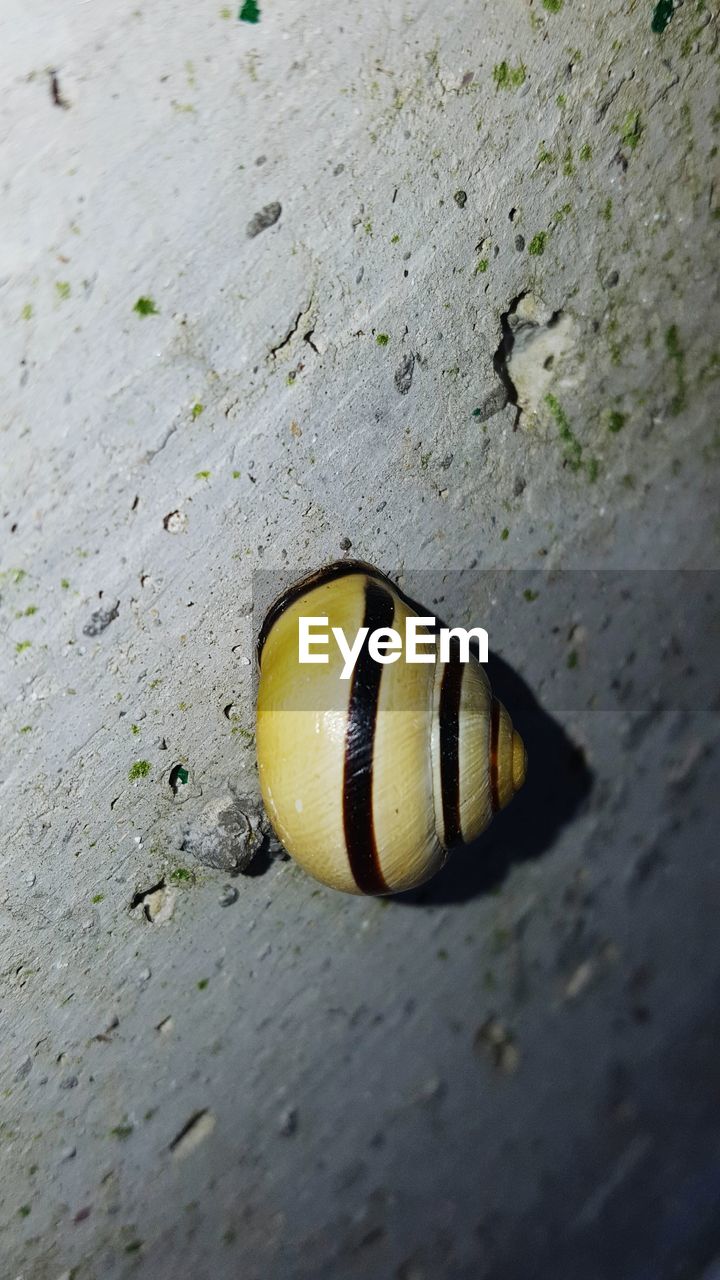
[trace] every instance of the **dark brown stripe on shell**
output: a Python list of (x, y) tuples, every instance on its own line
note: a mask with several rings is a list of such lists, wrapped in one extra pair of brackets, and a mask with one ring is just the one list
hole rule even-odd
[(500, 807), (499, 792), (499, 760), (498, 756), (499, 742), (500, 712), (500, 705), (497, 699), (493, 698), (491, 710), (491, 724), (489, 762), (490, 794), (492, 812), (496, 813)]
[(445, 665), (442, 678), (439, 709), (440, 751), (440, 775), (445, 847), (449, 848), (462, 841), (462, 834), (460, 814), (460, 758), (459, 745), (461, 696), (464, 667), (459, 658), (459, 641), (455, 637), (451, 641), (450, 661)]
[[(353, 672), (345, 742), (343, 805), (345, 838), (351, 872), (359, 889), (364, 893), (378, 895), (389, 891), (382, 873), (375, 838), (372, 797), (374, 742), (380, 689), (383, 667), (370, 656), (366, 639)], [(371, 576), (366, 583), (363, 626), (368, 627), (370, 633), (379, 628), (392, 627), (395, 609), (393, 595)]]

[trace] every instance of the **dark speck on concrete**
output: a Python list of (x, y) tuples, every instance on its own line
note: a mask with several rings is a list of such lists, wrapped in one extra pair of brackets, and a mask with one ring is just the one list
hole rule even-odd
[(119, 611), (119, 600), (112, 605), (106, 608), (94, 611), (89, 620), (83, 628), (83, 634), (89, 637), (94, 637), (100, 634), (118, 617)]
[(467, 201), (467, 193), (463, 190), (459, 190), (454, 193), (454, 199), (459, 208), (464, 208)]
[(50, 81), (50, 89), (51, 99), (54, 105), (62, 109), (68, 109), (70, 104), (63, 96), (60, 89), (59, 79), (57, 71), (53, 70), (49, 71)]
[(515, 238), (515, 247), (517, 251), (522, 252), (525, 248), (525, 239), (522, 235), (518, 234)]
[(344, 551), (349, 551), (352, 547), (352, 543), (349, 537), (345, 536), (340, 541), (340, 548)]
[(247, 234), (248, 238), (253, 238), (276, 223), (281, 216), (282, 208), (281, 204), (275, 201), (268, 204), (254, 214), (247, 227)]
[(414, 353), (410, 353), (405, 356), (395, 372), (394, 379), (397, 390), (402, 395), (406, 394), (410, 389), (412, 383), (414, 370), (415, 358)]

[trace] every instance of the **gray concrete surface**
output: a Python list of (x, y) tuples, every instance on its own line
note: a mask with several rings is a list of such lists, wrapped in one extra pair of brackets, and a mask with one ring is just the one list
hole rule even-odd
[[(662, 35), (651, 30), (652, 3), (324, 3), (274, 0), (252, 25), (219, 5), (15, 2), (3, 6), (1, 130), (2, 612), (0, 1273), (11, 1280), (447, 1278), (516, 1277), (650, 1278), (712, 1275), (720, 1249), (717, 794), (718, 336), (718, 8), (707, 0), (678, 3)], [(240, 875), (247, 812), (258, 840), (252, 694), (253, 573), (312, 569), (348, 544), (456, 622), (487, 624), (500, 688), (531, 749), (529, 785), (484, 841), (417, 896), (392, 902), (344, 899), (264, 853)]]

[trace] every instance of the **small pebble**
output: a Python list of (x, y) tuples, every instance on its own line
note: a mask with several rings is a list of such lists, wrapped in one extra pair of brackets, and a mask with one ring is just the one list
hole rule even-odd
[(226, 907), (231, 905), (237, 901), (239, 895), (236, 887), (228, 884), (223, 887), (219, 899), (219, 903), (221, 907)]
[(28, 872), (25, 878), (25, 882), (28, 887), (33, 887), (36, 882), (36, 874), (33, 872)]
[(16, 1070), (15, 1075), (15, 1080), (20, 1081), (28, 1076), (32, 1068), (32, 1060), (28, 1055), (20, 1064)]
[(454, 193), (454, 199), (459, 208), (464, 208), (467, 201), (467, 193), (463, 190), (459, 190)]
[(291, 1136), (296, 1133), (298, 1126), (298, 1110), (293, 1107), (289, 1107), (281, 1113), (278, 1129), (280, 1136)]
[(505, 1074), (511, 1074), (516, 1071), (519, 1060), (519, 1054), (513, 1038), (508, 1029), (496, 1017), (492, 1016), (478, 1029), (475, 1038), (475, 1047), (486, 1051), (497, 1070)]
[(83, 628), (83, 634), (89, 637), (94, 637), (99, 635), (117, 618), (119, 613), (120, 601), (117, 600), (111, 605), (93, 612), (89, 620)]
[(61, 1151), (59, 1157), (59, 1162), (62, 1163), (74, 1158), (76, 1154), (76, 1146), (68, 1146)]
[(446, 1087), (443, 1081), (437, 1076), (432, 1076), (423, 1085), (414, 1100), (422, 1104), (427, 1104), (442, 1098), (446, 1091)]
[(146, 969), (141, 970), (138, 976), (139, 983), (144, 983), (150, 980), (151, 974), (151, 970), (148, 968), (144, 968)]
[(256, 213), (247, 225), (246, 232), (248, 238), (253, 238), (276, 223), (281, 216), (282, 208), (280, 202), (271, 202)]
[(588, 985), (593, 978), (596, 966), (594, 960), (586, 960), (579, 965), (568, 980), (565, 987), (565, 995), (566, 999), (571, 1000), (577, 998)]
[(69, 1090), (78, 1086), (78, 1077), (75, 1075), (68, 1075), (61, 1080), (58, 1087), (63, 1090)]
[(352, 543), (350, 539), (346, 536), (340, 540), (340, 548), (345, 551), (349, 551), (352, 547)]
[(411, 387), (413, 379), (415, 362), (415, 355), (409, 352), (403, 359), (395, 372), (394, 377), (395, 385), (398, 391), (402, 395), (407, 394)]
[(198, 812), (193, 812), (181, 834), (181, 849), (205, 865), (233, 874), (244, 871), (257, 853), (263, 842), (262, 819), (256, 802), (246, 802), (227, 787), (210, 796)]
[(524, 251), (525, 247), (525, 239), (522, 235), (518, 234), (515, 238), (515, 249), (520, 252)]

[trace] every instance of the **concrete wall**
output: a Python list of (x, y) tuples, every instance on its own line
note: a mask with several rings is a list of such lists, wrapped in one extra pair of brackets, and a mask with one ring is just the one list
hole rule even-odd
[[(669, 15), (645, 0), (330, 4), (265, 0), (257, 24), (218, 4), (13, 1), (2, 14), (1, 457), (2, 762), (0, 1271), (23, 1280), (425, 1278), (702, 1276), (719, 1252), (717, 745), (717, 391), (718, 34), (716, 5), (688, 0)], [(253, 573), (311, 569), (348, 551), (380, 566), (454, 622), (487, 624), (497, 658), (491, 671), (529, 745), (528, 787), (483, 841), (420, 893), (393, 902), (347, 898), (319, 888), (291, 863), (262, 855), (241, 875), (249, 819), (258, 826), (253, 734)]]

